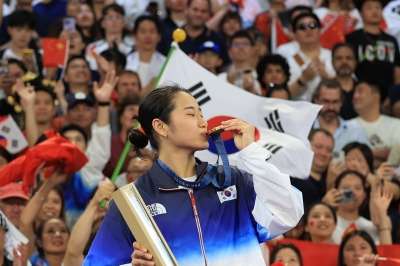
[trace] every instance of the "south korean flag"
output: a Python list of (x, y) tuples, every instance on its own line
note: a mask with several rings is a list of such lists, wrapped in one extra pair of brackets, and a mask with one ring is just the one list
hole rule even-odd
[(0, 117), (0, 146), (3, 146), (9, 153), (14, 154), (15, 154), (21, 151), (27, 147), (28, 147), (28, 145), (27, 141), (16, 123), (13, 118), (9, 115), (6, 117)]

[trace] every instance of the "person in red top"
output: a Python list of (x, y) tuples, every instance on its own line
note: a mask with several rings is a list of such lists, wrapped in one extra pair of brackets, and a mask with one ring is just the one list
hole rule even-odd
[[(117, 111), (119, 135), (113, 136), (111, 139), (111, 156), (108, 162), (103, 171), (103, 174), (108, 177), (111, 177), (121, 155), (127, 140), (128, 132), (131, 129), (135, 126), (136, 120), (131, 118), (138, 115), (138, 110), (141, 98), (137, 94), (133, 93), (129, 93), (122, 99), (118, 107)], [(121, 169), (120, 173), (126, 172), (131, 157), (128, 155), (125, 160)]]

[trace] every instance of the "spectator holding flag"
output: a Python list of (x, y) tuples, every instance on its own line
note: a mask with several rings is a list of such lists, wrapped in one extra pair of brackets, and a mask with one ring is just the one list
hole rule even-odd
[[(300, 192), (291, 187), (289, 177), (281, 173), (264, 159), (270, 156), (270, 152), (254, 143), (254, 127), (238, 119), (229, 120), (221, 124), (222, 129), (233, 132), (235, 144), (239, 150), (239, 159), (246, 171), (232, 168), (230, 185), (236, 184), (235, 197), (229, 205), (218, 202), (217, 188), (222, 180), (220, 175), (206, 174), (216, 181), (211, 184), (203, 178), (208, 163), (197, 164), (193, 153), (208, 147), (207, 123), (196, 100), (184, 89), (176, 85), (171, 85), (153, 90), (145, 97), (140, 106), (138, 120), (142, 126), (137, 129), (133, 129), (130, 134), (130, 139), (138, 156), (142, 156), (140, 149), (146, 147), (149, 140), (153, 148), (159, 150), (159, 159), (148, 172), (140, 177), (135, 183), (146, 204), (153, 202), (154, 197), (158, 197), (157, 204), (164, 205), (167, 210), (164, 215), (155, 216), (155, 220), (170, 246), (179, 264), (214, 264), (218, 261), (239, 265), (254, 263), (258, 265), (265, 263), (258, 244), (292, 229), (297, 224), (303, 213)], [(134, 238), (116, 205), (112, 202), (83, 265), (111, 265), (132, 263), (132, 265), (151, 265), (152, 255)], [(198, 217), (214, 217), (218, 220), (204, 219), (201, 225), (194, 219)], [(197, 247), (182, 248), (188, 243), (197, 243)], [(198, 236), (198, 228), (202, 228), (204, 238)], [(201, 184), (199, 189), (190, 189), (194, 184)], [(216, 246), (220, 247), (215, 252), (207, 251)], [(170, 188), (169, 192), (158, 192), (163, 188)], [(214, 224), (222, 224), (216, 232)], [(171, 222), (174, 226), (180, 230), (171, 230)], [(229, 181), (229, 172), (223, 174)], [(109, 245), (105, 246), (103, 241), (109, 241)], [(211, 195), (215, 203), (211, 204)], [(184, 220), (178, 217), (189, 217)], [(221, 202), (226, 201), (220, 197)]]

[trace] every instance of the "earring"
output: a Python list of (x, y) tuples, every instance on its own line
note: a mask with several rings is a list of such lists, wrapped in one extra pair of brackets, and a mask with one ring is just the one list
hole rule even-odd
[(167, 134), (165, 134), (164, 137), (165, 139), (167, 136)]

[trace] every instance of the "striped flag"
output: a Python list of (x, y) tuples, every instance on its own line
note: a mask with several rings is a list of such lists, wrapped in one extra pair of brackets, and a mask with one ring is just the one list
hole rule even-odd
[[(222, 121), (235, 118), (242, 119), (256, 127), (256, 141), (273, 154), (270, 160), (280, 171), (301, 178), (308, 178), (310, 171), (313, 155), (308, 140), (308, 134), (321, 107), (304, 101), (290, 101), (268, 98), (255, 95), (226, 82), (209, 72), (190, 58), (177, 47), (171, 55), (159, 80), (159, 84), (171, 82), (177, 83), (189, 90), (202, 108), (202, 112), (210, 128), (220, 125)], [(238, 151), (234, 144), (232, 133), (223, 132), (222, 136), (231, 164), (235, 165), (235, 155)], [(216, 150), (214, 144), (210, 142), (210, 147), (206, 150), (198, 152), (196, 156), (205, 161), (213, 163), (217, 160)]]
[(8, 116), (0, 117), (0, 146), (3, 146), (9, 153), (14, 154), (15, 154), (21, 151), (27, 147), (28, 145), (27, 141), (16, 123), (13, 118), (9, 115)]

